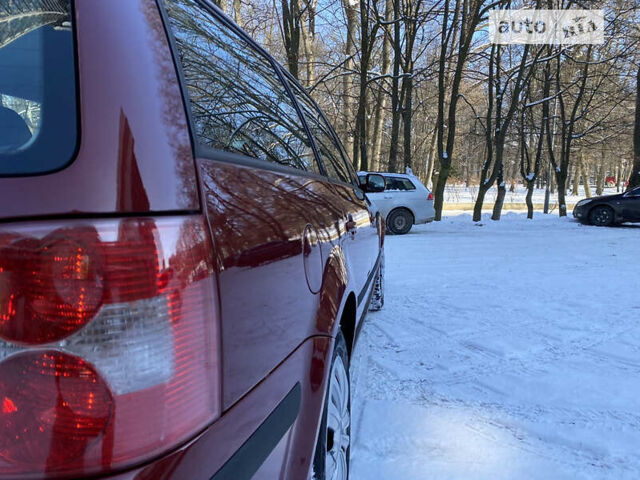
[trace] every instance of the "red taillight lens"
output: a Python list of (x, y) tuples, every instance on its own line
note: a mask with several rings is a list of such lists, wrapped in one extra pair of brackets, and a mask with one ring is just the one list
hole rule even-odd
[(121, 221), (67, 222), (66, 228), (54, 228), (47, 224), (29, 224), (0, 233), (0, 475), (39, 475), (73, 477), (107, 472), (157, 456), (195, 435), (220, 414), (215, 287), (212, 263), (212, 250), (202, 217), (151, 219), (126, 219)]
[(104, 433), (113, 411), (113, 399), (108, 387), (91, 366), (81, 359), (58, 351), (25, 352), (12, 356), (0, 364), (0, 396), (3, 402), (0, 441), (0, 457), (19, 468), (32, 469), (36, 467), (44, 471), (54, 470), (84, 454), (85, 450)]
[(429, 201), (433, 201), (434, 198), (433, 193), (430, 192), (428, 195), (427, 200)]
[(12, 342), (28, 344), (42, 344), (61, 339), (78, 330), (94, 315), (102, 300), (103, 288), (103, 272), (100, 263), (101, 257), (91, 248), (97, 239), (84, 238), (80, 241), (67, 236), (61, 231), (40, 240), (32, 238), (22, 238), (0, 249), (0, 337)]

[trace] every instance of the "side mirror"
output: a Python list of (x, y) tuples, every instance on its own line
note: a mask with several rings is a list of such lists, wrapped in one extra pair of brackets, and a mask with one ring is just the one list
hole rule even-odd
[(385, 180), (383, 176), (378, 174), (367, 174), (366, 178), (366, 182), (362, 183), (362, 189), (367, 193), (372, 193), (383, 192), (385, 189)]

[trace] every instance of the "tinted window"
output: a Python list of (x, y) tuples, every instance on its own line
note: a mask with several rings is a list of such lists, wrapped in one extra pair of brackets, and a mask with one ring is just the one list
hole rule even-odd
[(631, 196), (636, 197), (640, 197), (640, 187), (639, 187), (634, 190), (633, 190), (628, 194)]
[(313, 172), (319, 172), (312, 148), (293, 103), (271, 63), (262, 54), (193, 0), (168, 0), (166, 4), (177, 45), (189, 94), (197, 138), (202, 145), (215, 149), (243, 154), (255, 158)]
[(400, 177), (386, 177), (386, 190), (394, 190), (407, 191), (416, 189), (415, 185), (408, 179)]
[(77, 134), (74, 43), (70, 0), (50, 0), (46, 2), (0, 1), (0, 174), (11, 175), (42, 173), (60, 168), (70, 161), (75, 151)]
[(301, 107), (310, 130), (314, 137), (327, 173), (330, 178), (344, 182), (350, 183), (352, 178), (346, 165), (336, 140), (327, 121), (314, 103), (298, 85), (290, 82), (292, 89)]

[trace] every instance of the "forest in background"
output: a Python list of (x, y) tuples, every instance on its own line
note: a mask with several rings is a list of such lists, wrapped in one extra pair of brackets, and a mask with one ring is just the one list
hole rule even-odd
[[(563, 217), (567, 214), (565, 194), (584, 185), (587, 195), (600, 194), (606, 183), (614, 182), (619, 190), (640, 184), (640, 64), (638, 56), (640, 1), (506, 0), (217, 0), (218, 6), (270, 52), (302, 83), (329, 117), (358, 170), (404, 172), (408, 166), (425, 184), (434, 189), (437, 220), (441, 218), (446, 185), (454, 183), (478, 187), (473, 219), (480, 219), (486, 193), (493, 187), (499, 189), (493, 207), (493, 218), (499, 220), (506, 192), (519, 184), (526, 186), (529, 217), (533, 217), (532, 191), (549, 183)], [(550, 9), (605, 9), (605, 43), (596, 45), (497, 45), (489, 42), (487, 21), (490, 10), (521, 8)]]

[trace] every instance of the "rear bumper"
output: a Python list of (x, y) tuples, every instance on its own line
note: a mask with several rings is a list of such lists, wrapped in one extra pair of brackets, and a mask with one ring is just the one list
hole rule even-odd
[(416, 219), (415, 224), (424, 224), (433, 222), (435, 219), (435, 215), (429, 217), (418, 219)]
[(433, 201), (427, 201), (427, 203), (415, 209), (414, 213), (415, 217), (414, 224), (422, 224), (429, 223), (435, 220), (436, 213), (434, 208)]
[(422, 224), (429, 223), (435, 220), (435, 209), (431, 206), (422, 209), (419, 211), (415, 212), (415, 217), (414, 224)]
[(305, 342), (262, 382), (196, 438), (179, 449), (155, 461), (120, 474), (107, 477), (112, 480), (225, 480), (286, 478), (291, 479), (308, 478), (324, 400), (325, 372), (332, 346), (332, 339), (328, 337), (315, 337)]

